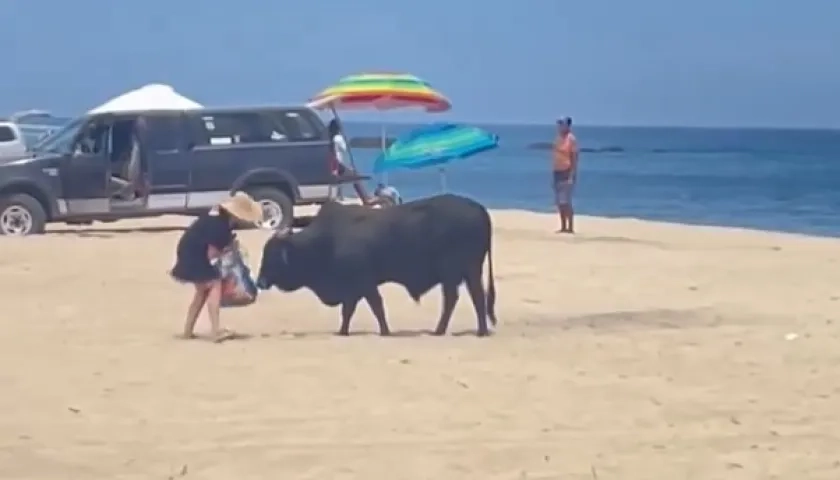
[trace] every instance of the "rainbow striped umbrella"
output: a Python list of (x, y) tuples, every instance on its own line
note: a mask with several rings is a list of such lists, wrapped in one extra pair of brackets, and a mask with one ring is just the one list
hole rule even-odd
[(342, 78), (338, 83), (322, 91), (310, 101), (309, 106), (313, 108), (322, 108), (329, 107), (334, 109), (373, 108), (380, 110), (387, 110), (401, 108), (421, 107), (430, 112), (442, 112), (451, 109), (451, 104), (446, 97), (431, 87), (429, 83), (413, 75), (400, 73), (363, 73)]

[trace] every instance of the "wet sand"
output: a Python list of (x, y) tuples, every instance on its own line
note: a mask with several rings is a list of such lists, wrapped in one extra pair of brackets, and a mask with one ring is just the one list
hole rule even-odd
[[(360, 306), (349, 338), (336, 337), (339, 311), (321, 306), (310, 292), (264, 293), (254, 307), (223, 310), (223, 322), (251, 338), (221, 344), (176, 340), (191, 291), (166, 277), (182, 218), (172, 217), (79, 228), (57, 227), (42, 237), (0, 239), (3, 310), (0, 321), (0, 478), (6, 479), (355, 479), (832, 479), (840, 478), (840, 240), (636, 221), (580, 218), (577, 237), (556, 235), (553, 216), (511, 211), (494, 212), (499, 325), (491, 339), (474, 338), (475, 318), (464, 290), (448, 337), (438, 338), (423, 333), (435, 327), (441, 302), (437, 290), (416, 306), (398, 286), (383, 289), (394, 338), (380, 338), (367, 306)], [(265, 233), (244, 231), (240, 235), (256, 267)]]

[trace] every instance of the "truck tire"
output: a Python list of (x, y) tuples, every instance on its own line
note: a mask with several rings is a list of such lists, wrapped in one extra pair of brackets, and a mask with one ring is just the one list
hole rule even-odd
[(38, 200), (27, 194), (13, 194), (0, 198), (0, 235), (21, 236), (40, 234), (44, 233), (47, 221), (47, 215), (43, 207)]
[(253, 199), (261, 204), (265, 217), (263, 227), (269, 229), (275, 230), (288, 228), (293, 224), (294, 218), (294, 205), (292, 199), (282, 190), (272, 187), (256, 187), (247, 191)]

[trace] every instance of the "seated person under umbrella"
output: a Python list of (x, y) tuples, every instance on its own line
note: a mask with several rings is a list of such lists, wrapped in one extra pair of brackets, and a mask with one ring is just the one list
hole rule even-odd
[[(337, 119), (332, 119), (328, 125), (328, 131), (333, 151), (333, 158), (335, 162), (333, 166), (333, 173), (338, 176), (349, 175), (356, 175), (355, 169), (349, 164), (350, 156), (348, 146)], [(353, 182), (354, 189), (362, 203), (366, 205), (370, 204), (372, 200), (368, 195), (361, 181), (358, 180)], [(341, 197), (341, 190), (339, 185), (339, 197)]]

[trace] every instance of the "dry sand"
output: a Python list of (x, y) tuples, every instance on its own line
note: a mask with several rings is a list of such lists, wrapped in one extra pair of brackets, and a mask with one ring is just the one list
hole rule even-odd
[[(359, 309), (351, 338), (334, 337), (339, 311), (322, 307), (310, 292), (264, 294), (255, 306), (223, 311), (223, 322), (253, 338), (221, 344), (175, 340), (191, 291), (166, 277), (179, 231), (161, 227), (184, 225), (185, 219), (169, 218), (78, 228), (57, 228), (43, 237), (0, 239), (3, 310), (0, 319), (0, 469), (1, 479), (380, 479), (832, 479), (840, 479), (840, 241), (799, 236), (581, 217), (577, 237), (553, 235), (553, 216), (504, 211), (495, 213), (495, 254), (500, 322), (496, 335), (485, 340), (462, 334), (438, 338), (411, 332), (435, 327), (440, 302), (437, 290), (416, 307), (402, 290), (388, 285), (383, 291), (395, 338), (380, 338), (367, 307)], [(465, 292), (452, 325), (455, 333), (475, 330), (474, 316)], [(240, 233), (255, 265), (261, 252), (263, 232)]]

